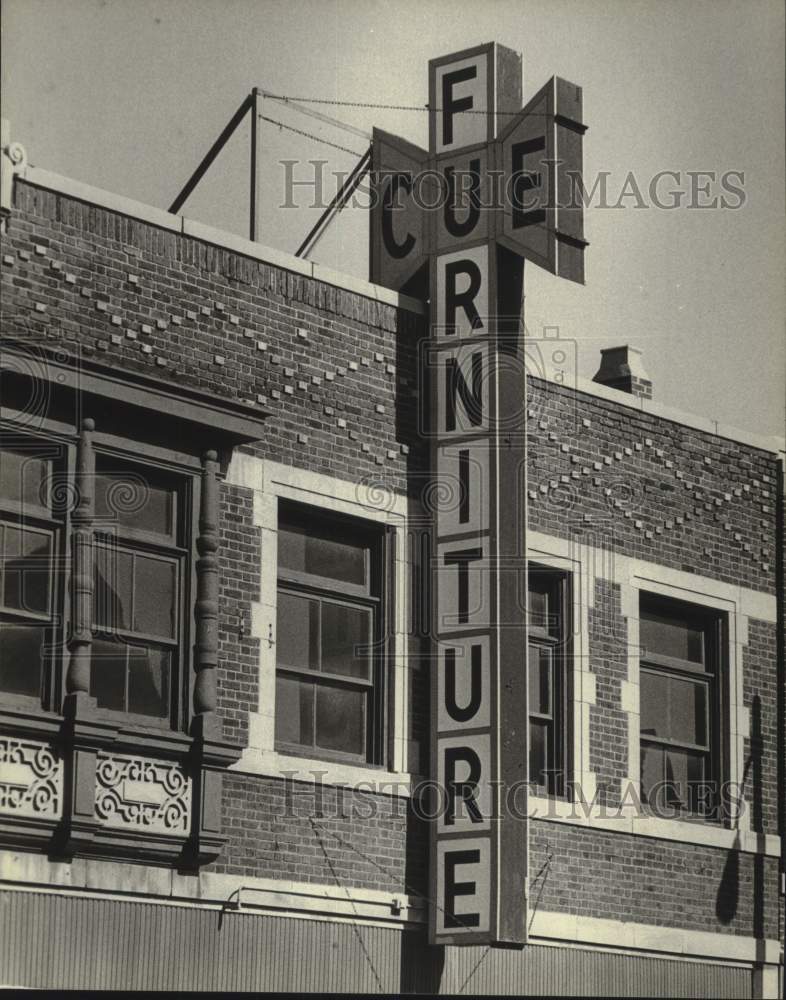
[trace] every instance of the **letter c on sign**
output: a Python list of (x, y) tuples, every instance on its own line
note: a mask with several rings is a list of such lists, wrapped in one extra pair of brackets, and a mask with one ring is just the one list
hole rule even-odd
[(402, 259), (410, 254), (416, 243), (415, 237), (409, 232), (402, 243), (397, 243), (393, 230), (393, 224), (392, 211), (398, 189), (402, 188), (408, 195), (412, 190), (412, 177), (406, 174), (394, 174), (386, 187), (383, 199), (382, 210), (382, 233), (384, 245), (389, 255), (395, 259)]

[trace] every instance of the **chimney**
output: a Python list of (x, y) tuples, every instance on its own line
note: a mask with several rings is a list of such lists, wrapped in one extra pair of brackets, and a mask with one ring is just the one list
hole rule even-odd
[(600, 350), (602, 357), (600, 367), (594, 377), (593, 381), (645, 399), (652, 399), (652, 383), (643, 366), (640, 350), (627, 345)]

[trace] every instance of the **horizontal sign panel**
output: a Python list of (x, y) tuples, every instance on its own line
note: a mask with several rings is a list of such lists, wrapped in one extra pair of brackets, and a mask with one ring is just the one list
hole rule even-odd
[(427, 162), (427, 152), (376, 127), (373, 131), (371, 177), (372, 193), (370, 227), (370, 281), (400, 291), (426, 263), (424, 196), (420, 189)]
[(582, 88), (554, 76), (501, 133), (497, 148), (496, 168), (500, 173), (502, 212), (499, 239), (508, 248), (555, 274), (583, 284), (584, 279), (583, 256), (585, 248), (581, 180), (583, 161), (582, 147), (585, 128), (582, 122)]

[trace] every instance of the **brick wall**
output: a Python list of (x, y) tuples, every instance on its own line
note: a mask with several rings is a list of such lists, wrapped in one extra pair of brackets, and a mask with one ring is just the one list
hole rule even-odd
[[(76, 341), (86, 353), (233, 399), (252, 400), (271, 412), (264, 440), (251, 450), (270, 459), (357, 482), (370, 477), (399, 492), (421, 492), (425, 455), (417, 440), (417, 341), (424, 331), (423, 319), (369, 299), (19, 181), (1, 263), (4, 332), (54, 342)], [(768, 593), (774, 593), (777, 468), (770, 454), (557, 385), (530, 379), (530, 526), (538, 530)], [(538, 821), (533, 826), (532, 875), (554, 854), (537, 904), (547, 909), (740, 934), (763, 928), (774, 937), (777, 894), (774, 862), (748, 855)], [(323, 788), (323, 817), (314, 816), (312, 789), (304, 784), (288, 805), (285, 781), (230, 773), (224, 785), (224, 818), (230, 842), (213, 870), (256, 876), (356, 885), (399, 892), (424, 890), (426, 831), (409, 813), (407, 800), (347, 791), (344, 819), (337, 789)], [(250, 604), (258, 599), (262, 567), (249, 491), (222, 486), (219, 702), (227, 737), (245, 744), (248, 713), (257, 707), (258, 640), (248, 635)], [(590, 619), (590, 667), (597, 680), (597, 703), (591, 712), (590, 763), (612, 806), (627, 768), (627, 719), (620, 709), (619, 685), (627, 670), (618, 589), (600, 578)], [(761, 698), (759, 792), (751, 793), (757, 830), (775, 831), (775, 632), (771, 625), (751, 621), (744, 659), (746, 706)], [(428, 734), (428, 671), (412, 672), (411, 703), (414, 734), (425, 745)], [(766, 886), (761, 912), (753, 910), (754, 887)]]
[(775, 834), (778, 830), (778, 773), (777, 702), (778, 698), (776, 648), (777, 633), (776, 626), (769, 623), (750, 619), (748, 627), (748, 645), (743, 648), (743, 703), (750, 713), (750, 726), (751, 738), (745, 740), (745, 775), (744, 794), (751, 819), (751, 829), (761, 833)]
[(45, 341), (77, 340), (85, 352), (129, 368), (180, 381), (227, 398), (249, 400), (273, 412), (261, 451), (271, 459), (353, 480), (380, 476), (405, 493), (407, 468), (416, 460), (414, 393), (417, 338), (423, 323), (413, 314), (193, 239), (17, 181), (13, 214), (5, 241), (2, 268), (4, 335), (22, 335)]
[(235, 874), (344, 886), (350, 885), (391, 892), (421, 894), (425, 891), (426, 838), (422, 823), (411, 815), (409, 799), (323, 785), (230, 773), (224, 777), (223, 814), (228, 845), (211, 870)]
[(777, 859), (626, 834), (585, 829), (556, 822), (534, 820), (531, 826), (531, 905), (544, 910), (721, 933), (778, 938), (778, 864)]
[(627, 678), (627, 624), (620, 611), (620, 587), (604, 580), (596, 579), (594, 607), (589, 611), (589, 639), (590, 669), (596, 676), (596, 704), (590, 708), (590, 769), (596, 773), (598, 800), (612, 808), (619, 805), (624, 781), (628, 776), (628, 718), (621, 708), (621, 682)]
[(263, 567), (261, 557), (260, 530), (253, 523), (253, 496), (252, 491), (222, 483), (220, 496), (221, 502), (219, 526), (219, 668), (217, 680), (218, 712), (222, 719), (224, 736), (241, 745), (247, 744), (248, 714), (258, 710), (259, 686), (259, 638), (250, 636), (251, 604), (259, 599)]
[(771, 594), (775, 592), (775, 545), (777, 465), (774, 455), (614, 403), (531, 378), (528, 404), (531, 432), (529, 438), (529, 519), (531, 527), (561, 537), (572, 537), (590, 528), (609, 550)]

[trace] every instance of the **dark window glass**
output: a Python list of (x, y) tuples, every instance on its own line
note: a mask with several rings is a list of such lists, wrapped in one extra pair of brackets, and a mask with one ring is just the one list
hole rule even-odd
[(355, 689), (321, 684), (316, 687), (316, 742), (318, 747), (328, 750), (340, 751), (360, 756), (365, 753), (366, 692)]
[(52, 466), (51, 460), (13, 450), (5, 449), (0, 453), (0, 499), (25, 507), (38, 507), (48, 510), (50, 505), (50, 497)]
[(52, 572), (52, 532), (4, 523), (0, 525), (0, 573), (2, 577), (2, 606), (9, 610), (37, 615), (50, 615), (50, 588)]
[(175, 489), (157, 481), (157, 473), (134, 469), (130, 470), (97, 473), (96, 480), (95, 511), (97, 521), (106, 526), (115, 525), (119, 530), (128, 529), (171, 538), (174, 532), (175, 506), (176, 493)]
[(552, 665), (553, 654), (551, 649), (534, 644), (530, 644), (529, 683), (529, 698), (530, 714), (551, 715)]
[(177, 488), (162, 482), (159, 472), (138, 468), (107, 471), (105, 458), (98, 480), (96, 529), (100, 539), (95, 544), (94, 579), (94, 631), (91, 672), (91, 691), (101, 708), (151, 719), (166, 720), (171, 714), (180, 626), (180, 585), (183, 554), (175, 549)]
[(528, 607), (530, 628), (545, 631), (550, 631), (550, 589), (554, 583), (533, 574), (530, 578), (528, 593)]
[(112, 639), (97, 638), (93, 639), (91, 657), (91, 695), (96, 698), (100, 708), (165, 719), (169, 712), (171, 650), (153, 646), (142, 646)]
[(640, 678), (641, 696), (641, 733), (664, 740), (705, 746), (707, 742), (707, 688), (704, 683), (687, 678), (666, 675), (642, 669)]
[(309, 682), (302, 682), (290, 675), (279, 673), (276, 682), (276, 739), (286, 744), (309, 746), (314, 745), (314, 685)]
[(321, 604), (321, 668), (323, 672), (370, 679), (371, 673), (371, 662), (370, 649), (372, 616), (371, 610), (326, 602)]
[(132, 713), (163, 718), (169, 714), (170, 694), (170, 664), (172, 652), (168, 649), (130, 645), (128, 649), (128, 710)]
[(175, 634), (177, 585), (177, 566), (174, 560), (129, 551), (112, 547), (96, 545), (94, 598), (96, 625), (112, 630), (127, 631), (136, 634), (173, 638)]
[(44, 646), (48, 632), (46, 628), (38, 625), (3, 622), (0, 626), (0, 689), (9, 693), (39, 697), (41, 693), (41, 681), (44, 658)]
[(642, 619), (640, 625), (640, 640), (645, 656), (651, 653), (675, 658), (697, 664), (704, 663), (704, 631), (700, 624), (696, 624), (659, 611), (649, 611)]
[(642, 801), (657, 811), (663, 807), (693, 815), (712, 816), (717, 800), (716, 792), (706, 793), (705, 781), (717, 790), (720, 773), (720, 687), (718, 638), (721, 619), (702, 608), (649, 595), (642, 595), (640, 610), (641, 657), (640, 686), (641, 783)]
[(277, 659), (279, 666), (286, 666), (315, 671), (319, 670), (319, 604), (318, 600), (280, 591), (278, 596), (277, 629)]
[(299, 524), (289, 524), (279, 528), (278, 541), (279, 570), (311, 575), (358, 586), (365, 586), (367, 582), (367, 556), (369, 548), (365, 542), (348, 539), (340, 539), (321, 533), (318, 524), (313, 529)]
[(378, 583), (372, 572), (380, 545), (364, 526), (354, 530), (349, 522), (338, 522), (299, 510), (296, 515), (283, 508), (278, 531), (278, 558), (279, 572), (277, 636), (276, 743), (282, 748), (304, 753), (338, 755), (374, 762), (382, 751), (377, 729), (382, 691), (374, 645), (380, 624)]
[(528, 577), (529, 640), (528, 649), (529, 778), (544, 793), (558, 795), (564, 792), (565, 777), (567, 700), (566, 649), (568, 637), (566, 599), (568, 581), (564, 574), (531, 567)]
[(126, 710), (126, 672), (127, 650), (125, 643), (93, 637), (91, 649), (91, 673), (90, 694), (96, 698), (99, 707), (121, 712)]
[(54, 617), (63, 592), (58, 580), (59, 546), (63, 543), (60, 522), (64, 511), (51, 509), (55, 471), (64, 468), (65, 449), (55, 442), (31, 439), (24, 446), (4, 447), (0, 451), (0, 691), (35, 698), (46, 708), (52, 707), (53, 685), (52, 665), (61, 646), (61, 616)]
[(176, 564), (172, 561), (139, 554), (135, 557), (134, 592), (134, 632), (174, 638), (176, 612)]
[(133, 572), (134, 556), (133, 552), (112, 548), (102, 545), (95, 545), (94, 613), (96, 624), (110, 631), (126, 631), (132, 628), (133, 588)]

